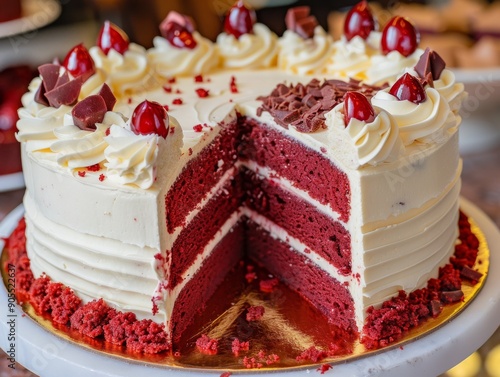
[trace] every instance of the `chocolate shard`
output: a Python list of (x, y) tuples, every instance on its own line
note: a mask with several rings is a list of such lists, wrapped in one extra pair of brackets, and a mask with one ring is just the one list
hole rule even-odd
[(49, 103), (45, 96), (45, 86), (42, 84), (41, 84), (35, 93), (34, 97), (34, 101), (45, 106), (49, 106)]
[(70, 77), (68, 72), (65, 69), (59, 76), (53, 89), (63, 85), (69, 82), (70, 81)]
[(433, 86), (433, 81), (439, 79), (443, 70), (445, 69), (446, 65), (444, 61), (439, 54), (430, 48), (426, 48), (426, 49), (415, 66), (414, 69), (418, 74), (420, 78), (426, 80), (429, 84), (429, 85)]
[(478, 282), (479, 280), (483, 275), (483, 274), (479, 272), (474, 270), (467, 266), (464, 266), (461, 271), (460, 273), (461, 277), (462, 277), (469, 280), (474, 284)]
[(44, 64), (38, 67), (39, 74), (42, 80), (44, 86), (45, 92), (49, 92), (55, 87), (60, 75), (61, 66), (60, 65), (48, 63), (49, 64)]
[(76, 103), (82, 86), (82, 80), (78, 78), (67, 82), (67, 83), (55, 88), (50, 91), (45, 93), (45, 96), (52, 107), (58, 108), (62, 105), (66, 105), (70, 106)]
[(104, 99), (106, 105), (107, 111), (112, 111), (117, 101), (109, 86), (105, 83), (104, 83), (100, 90), (98, 94), (99, 95)]
[(440, 298), (442, 303), (453, 303), (458, 302), (462, 300), (464, 296), (464, 294), (462, 290), (456, 290), (452, 291), (445, 291), (441, 292), (441, 296)]
[(74, 124), (81, 129), (88, 131), (92, 131), (96, 129), (96, 123), (100, 123), (102, 122), (107, 111), (107, 106), (105, 101), (102, 96), (98, 95), (92, 95), (77, 103), (72, 110), (72, 115)]
[(300, 36), (305, 39), (311, 38), (314, 34), (314, 30), (318, 23), (317, 19), (312, 15), (310, 15), (310, 7), (306, 6), (297, 6), (299, 7), (290, 8), (287, 12), (285, 18), (285, 23), (288, 30), (296, 32)]
[(443, 306), (439, 300), (431, 300), (430, 303), (430, 309), (432, 317), (434, 318), (436, 317), (442, 312)]

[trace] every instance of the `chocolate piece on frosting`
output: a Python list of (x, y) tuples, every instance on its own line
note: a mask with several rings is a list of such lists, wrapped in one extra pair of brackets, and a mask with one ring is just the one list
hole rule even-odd
[(104, 83), (100, 90), (98, 94), (100, 96), (104, 99), (106, 105), (107, 111), (112, 111), (117, 100), (116, 99), (109, 86), (105, 83)]
[(304, 39), (308, 39), (314, 37), (314, 30), (318, 23), (317, 19), (312, 15), (310, 15), (310, 7), (306, 6), (300, 6), (298, 7), (290, 8), (287, 12), (285, 19), (285, 23), (287, 27), (287, 29), (295, 32)]
[(423, 80), (426, 80), (433, 88), (433, 81), (439, 79), (443, 70), (446, 68), (446, 64), (439, 54), (430, 48), (426, 48), (426, 49), (415, 66), (414, 69)]
[(295, 127), (298, 131), (306, 133), (311, 133), (325, 127), (325, 114), (338, 104), (343, 101), (344, 94), (349, 91), (359, 91), (369, 98), (373, 96), (374, 92), (384, 88), (362, 84), (358, 81), (354, 80), (347, 82), (339, 80), (327, 80), (322, 83), (318, 79), (313, 79), (306, 85), (300, 84), (288, 86), (284, 84), (278, 84), (269, 96), (259, 97), (259, 100), (263, 101), (262, 106), (258, 108), (257, 113), (259, 116), (265, 111), (269, 112), (277, 123), (285, 128), (291, 126)]
[(100, 123), (102, 122), (107, 111), (107, 107), (106, 103), (104, 99), (101, 95), (91, 95), (76, 104), (72, 110), (72, 115), (74, 124), (81, 129), (87, 131), (92, 131), (96, 129), (96, 123)]
[(59, 108), (62, 105), (66, 105), (70, 106), (76, 103), (82, 86), (82, 82), (81, 78), (77, 78), (55, 87), (51, 90), (46, 92), (45, 95), (51, 107)]
[(42, 80), (43, 85), (46, 92), (50, 91), (55, 87), (60, 75), (61, 66), (56, 64), (52, 64), (48, 63), (49, 64), (44, 64), (38, 67), (39, 74)]

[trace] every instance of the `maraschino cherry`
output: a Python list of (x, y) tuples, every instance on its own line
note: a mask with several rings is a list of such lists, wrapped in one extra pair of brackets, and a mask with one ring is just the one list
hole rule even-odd
[(192, 34), (186, 26), (183, 26), (175, 22), (168, 22), (161, 31), (163, 37), (168, 40), (171, 45), (175, 47), (180, 48), (194, 49), (198, 45)]
[(224, 31), (228, 34), (233, 35), (236, 39), (245, 34), (253, 33), (253, 26), (256, 21), (256, 16), (254, 11), (250, 9), (245, 6), (242, 0), (239, 0), (229, 11), (225, 19), (224, 26)]
[(376, 115), (374, 110), (372, 106), (366, 97), (362, 93), (356, 92), (347, 92), (344, 96), (343, 108), (344, 112), (344, 122), (347, 127), (351, 119), (354, 118), (361, 121), (365, 121), (366, 123), (370, 123), (374, 120)]
[(344, 25), (344, 35), (349, 42), (353, 37), (358, 36), (366, 40), (371, 32), (376, 29), (377, 24), (369, 8), (366, 0), (363, 0), (354, 6), (348, 13), (345, 20)]
[(95, 73), (95, 67), (94, 62), (88, 51), (83, 44), (78, 44), (70, 50), (64, 59), (62, 64), (72, 76), (76, 78), (80, 76), (84, 83), (87, 79)]
[(407, 100), (416, 104), (426, 101), (426, 94), (424, 88), (418, 79), (408, 73), (406, 73), (398, 79), (393, 85), (388, 92), (400, 100)]
[(126, 33), (120, 28), (114, 24), (109, 21), (105, 21), (104, 24), (99, 33), (97, 41), (97, 46), (99, 46), (104, 53), (104, 54), (108, 55), (109, 51), (112, 49), (123, 55), (128, 49), (129, 45), (129, 39)]
[(148, 135), (149, 134), (156, 134), (164, 138), (166, 138), (169, 132), (169, 118), (167, 112), (163, 106), (156, 102), (145, 100), (138, 105), (134, 110), (131, 120), (131, 129), (136, 134)]
[(412, 54), (417, 48), (420, 41), (420, 37), (419, 33), (410, 21), (403, 17), (395, 16), (387, 23), (383, 30), (381, 38), (381, 44), (382, 52), (386, 55), (392, 51), (397, 51), (406, 57)]

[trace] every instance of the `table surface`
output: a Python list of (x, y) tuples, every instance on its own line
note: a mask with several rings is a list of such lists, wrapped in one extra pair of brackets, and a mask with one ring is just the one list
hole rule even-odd
[[(470, 200), (483, 211), (500, 227), (500, 145), (484, 151), (472, 153), (462, 156), (464, 164), (462, 179), (462, 196)], [(16, 190), (10, 192), (0, 193), (0, 220), (3, 218), (22, 201), (23, 194), (23, 190)], [(5, 353), (0, 350), (0, 377), (37, 377), (17, 363), (15, 370), (8, 368), (8, 361)], [(478, 351), (481, 360), (485, 360), (486, 356), (491, 349), (500, 344), (500, 328)], [(461, 374), (471, 377), (487, 377), (488, 375), (482, 365), (475, 374)]]

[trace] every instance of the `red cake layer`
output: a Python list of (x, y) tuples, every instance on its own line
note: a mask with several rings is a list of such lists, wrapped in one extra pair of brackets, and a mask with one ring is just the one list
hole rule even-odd
[(353, 301), (346, 287), (330, 276), (282, 241), (272, 238), (270, 234), (249, 219), (247, 223), (247, 255), (258, 264), (263, 266), (287, 285), (309, 301), (327, 316), (328, 320), (342, 329), (349, 330), (356, 330)]
[[(327, 205), (340, 214), (341, 220), (345, 221), (349, 220), (351, 194), (349, 181), (345, 173), (340, 170), (321, 154), (301, 144), (282, 133), (254, 120), (247, 119), (244, 123), (245, 131), (240, 149), (242, 158), (257, 162), (260, 166), (267, 167), (275, 171), (278, 175), (287, 179), (295, 186), (309, 193), (311, 197), (317, 200), (322, 204)], [(325, 186), (325, 182), (331, 183)]]
[(217, 183), (228, 169), (232, 167), (237, 159), (237, 154), (236, 149), (238, 144), (239, 134), (238, 128), (236, 122), (230, 125), (224, 125), (220, 134), (200, 152), (198, 156), (190, 161), (185, 167), (176, 180), (166, 196), (165, 202), (166, 206), (167, 228), (170, 233), (177, 227), (185, 224), (186, 215), (194, 209)]
[[(174, 344), (178, 342), (184, 331), (190, 324), (196, 314), (203, 310), (205, 303), (211, 296), (230, 270), (242, 259), (244, 252), (244, 240), (245, 230), (243, 224), (238, 223), (216, 246), (209, 257), (204, 261), (200, 269), (196, 274), (186, 285), (181, 292), (175, 303), (171, 320), (172, 339)], [(228, 305), (223, 300), (222, 305)]]
[(173, 288), (182, 281), (181, 275), (194, 261), (199, 254), (202, 253), (205, 247), (214, 237), (229, 217), (240, 208), (242, 194), (240, 181), (237, 174), (230, 179), (226, 183), (222, 188), (204, 207), (182, 231), (177, 238), (170, 253), (171, 257), (171, 261), (169, 287)]
[(246, 205), (264, 216), (288, 232), (289, 235), (299, 240), (312, 250), (317, 253), (337, 268), (341, 274), (351, 274), (351, 243), (349, 234), (340, 223), (320, 212), (314, 206), (293, 194), (283, 189), (276, 183), (257, 175), (247, 168), (242, 172), (246, 197)]

